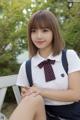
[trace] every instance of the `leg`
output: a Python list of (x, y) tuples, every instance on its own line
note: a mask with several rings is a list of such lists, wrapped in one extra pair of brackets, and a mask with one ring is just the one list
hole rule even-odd
[(43, 98), (42, 97), (38, 95), (39, 96), (34, 97), (31, 95), (29, 96), (27, 98), (27, 96), (23, 99), (19, 105), (15, 110), (11, 116), (9, 120), (35, 120), (33, 119), (38, 120), (46, 120), (46, 118), (44, 106)]
[(43, 98), (40, 96), (37, 98), (38, 103), (37, 107), (37, 111), (35, 115), (35, 119), (33, 120), (46, 120), (46, 114), (44, 104)]

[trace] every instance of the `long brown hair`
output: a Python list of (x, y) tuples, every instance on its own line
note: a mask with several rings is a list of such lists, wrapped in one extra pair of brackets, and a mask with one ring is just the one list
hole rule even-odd
[(59, 29), (58, 21), (54, 14), (49, 11), (45, 10), (41, 10), (33, 14), (30, 20), (29, 19), (28, 30), (28, 36), (29, 42), (28, 40), (29, 45), (28, 43), (29, 50), (29, 54), (31, 58), (32, 57), (37, 53), (38, 49), (33, 43), (31, 39), (31, 30), (34, 28), (41, 28), (45, 27), (50, 29), (53, 33), (53, 38), (52, 42), (54, 55), (55, 55), (59, 54), (62, 49), (63, 49), (64, 45), (64, 43), (61, 37)]

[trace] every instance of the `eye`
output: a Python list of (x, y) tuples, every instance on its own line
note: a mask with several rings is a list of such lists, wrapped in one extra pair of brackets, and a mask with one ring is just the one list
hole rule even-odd
[(36, 32), (36, 29), (31, 29), (31, 32)]
[(46, 28), (45, 29), (44, 27), (43, 32), (48, 32), (50, 30)]

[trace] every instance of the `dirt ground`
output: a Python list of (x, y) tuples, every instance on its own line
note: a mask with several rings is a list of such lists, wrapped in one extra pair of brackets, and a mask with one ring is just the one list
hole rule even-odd
[(2, 112), (8, 119), (15, 108), (16, 108), (17, 104), (15, 103), (4, 103), (1, 113)]

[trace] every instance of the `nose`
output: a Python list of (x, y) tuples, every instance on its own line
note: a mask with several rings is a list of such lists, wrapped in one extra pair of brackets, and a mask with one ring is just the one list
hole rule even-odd
[(42, 38), (42, 35), (41, 31), (37, 31), (37, 38), (40, 39)]

